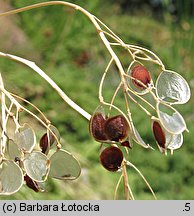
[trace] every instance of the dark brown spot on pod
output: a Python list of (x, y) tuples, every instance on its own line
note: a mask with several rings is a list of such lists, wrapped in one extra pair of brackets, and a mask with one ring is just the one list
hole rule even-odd
[(118, 170), (121, 166), (123, 159), (123, 155), (122, 151), (117, 147), (111, 146), (109, 147), (104, 149), (101, 154), (100, 157), (100, 161), (104, 168), (105, 168), (110, 171), (114, 172)]
[(30, 188), (36, 192), (39, 192), (39, 187), (37, 182), (32, 180), (28, 175), (25, 175), (24, 178), (25, 182), (26, 180), (26, 185)]
[(107, 139), (105, 132), (105, 124), (106, 120), (102, 113), (97, 113), (93, 115), (90, 121), (90, 125), (89, 126), (91, 135), (93, 136), (95, 140), (100, 141), (108, 140)]
[(127, 147), (131, 149), (132, 149), (132, 145), (128, 142), (130, 141), (125, 141), (121, 143), (121, 146)]
[(162, 128), (158, 122), (156, 121), (154, 121), (153, 124), (153, 130), (154, 136), (157, 142), (160, 147), (165, 148), (166, 138), (165, 139), (165, 134)]
[[(134, 67), (131, 72), (131, 76), (136, 79), (131, 79), (133, 84), (138, 88), (142, 89), (142, 90), (146, 89), (146, 85), (147, 87), (148, 85), (151, 81), (151, 77), (149, 72), (145, 67), (141, 65), (138, 65)], [(136, 81), (138, 80), (141, 82)], [(141, 84), (142, 83), (144, 84)]]
[(107, 120), (105, 124), (105, 132), (109, 140), (118, 142), (123, 140), (127, 138), (128, 136), (129, 130), (129, 126), (127, 121), (124, 116), (120, 115), (119, 115), (112, 117), (108, 119)]

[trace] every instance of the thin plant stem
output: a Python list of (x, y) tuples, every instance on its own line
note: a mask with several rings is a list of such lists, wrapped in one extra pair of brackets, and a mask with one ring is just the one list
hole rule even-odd
[(114, 60), (118, 68), (122, 80), (124, 83), (124, 76), (123, 78), (124, 72), (124, 70), (119, 59), (111, 47), (108, 41), (96, 19), (93, 15), (83, 8), (75, 4), (63, 1), (49, 1), (51, 2), (47, 2), (39, 3), (21, 8), (3, 13), (0, 14), (0, 18), (2, 16), (6, 16), (15, 14), (29, 10), (36, 8), (45, 7), (45, 6), (54, 5), (61, 5), (68, 6), (76, 10), (78, 10), (88, 17), (91, 21), (95, 27), (100, 37), (110, 54)]
[(102, 92), (103, 90), (102, 91), (103, 87), (103, 84), (108, 71), (113, 61), (113, 59), (112, 57), (108, 64), (105, 70), (105, 72), (104, 72), (100, 82), (99, 89), (99, 101), (102, 103), (104, 101)]
[(129, 186), (128, 181), (128, 177), (126, 168), (126, 164), (124, 160), (123, 162), (122, 171), (123, 178), (124, 192), (126, 201), (127, 200), (131, 199), (130, 194), (129, 196), (128, 184)]
[[(1, 110), (2, 126), (2, 131), (0, 143), (0, 158), (3, 154), (3, 152), (5, 148), (6, 142), (6, 135), (5, 137), (6, 129), (6, 118), (5, 103), (5, 95), (1, 90)], [(0, 85), (3, 89), (4, 87), (3, 80), (1, 74), (0, 75)]]
[(157, 198), (153, 190), (146, 179), (143, 175), (135, 165), (128, 161), (126, 161), (126, 164), (130, 167), (134, 168), (142, 178), (150, 190), (155, 200), (157, 200)]
[[(115, 91), (110, 103), (111, 104), (113, 104), (116, 97), (118, 93), (118, 92), (120, 89), (122, 85), (122, 83), (120, 82), (116, 90)], [(111, 111), (111, 107), (110, 105), (109, 111)]]
[(117, 195), (120, 184), (123, 177), (123, 175), (121, 174), (117, 183), (114, 194), (114, 200), (118, 199), (117, 198)]
[(46, 123), (46, 124), (50, 124), (50, 121), (49, 121), (41, 110), (33, 104), (27, 100), (13, 93), (9, 93), (14, 97), (17, 98), (25, 102), (26, 103), (27, 103), (35, 109), (41, 114), (44, 119)]
[(18, 62), (22, 63), (27, 66), (34, 70), (37, 73), (50, 84), (53, 88), (62, 98), (66, 103), (78, 112), (87, 119), (89, 120), (91, 117), (92, 116), (80, 107), (68, 97), (54, 81), (42, 70), (38, 67), (35, 63), (20, 57), (8, 54), (7, 54), (0, 52), (0, 56), (8, 58)]

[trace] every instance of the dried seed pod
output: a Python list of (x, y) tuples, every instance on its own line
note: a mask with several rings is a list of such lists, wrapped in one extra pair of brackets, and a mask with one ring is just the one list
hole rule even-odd
[(122, 141), (121, 146), (122, 146), (132, 149), (132, 145), (130, 144), (128, 140), (127, 140), (123, 142)]
[(102, 113), (95, 113), (92, 117), (90, 121), (89, 127), (91, 135), (93, 136), (95, 140), (99, 141), (103, 141), (107, 140), (107, 137), (105, 133), (105, 124), (106, 120)]
[[(149, 72), (144, 66), (140, 65), (136, 65), (132, 70), (131, 72), (131, 76), (136, 79), (131, 79), (133, 84), (138, 88), (142, 89), (142, 90), (146, 89), (146, 85), (147, 87), (148, 85), (151, 81), (151, 77)], [(141, 82), (136, 81), (138, 80)], [(142, 83), (144, 84), (141, 84)]]
[(121, 166), (123, 159), (123, 154), (121, 150), (118, 147), (112, 146), (109, 147), (104, 149), (101, 154), (100, 157), (100, 161), (104, 168), (106, 168), (108, 170), (113, 172), (118, 170)]
[(32, 180), (27, 174), (24, 176), (24, 180), (26, 181), (26, 185), (30, 188), (36, 192), (39, 192), (39, 187), (37, 182)]
[(49, 133), (49, 140), (48, 138), (48, 134), (46, 133), (41, 137), (40, 142), (39, 144), (41, 149), (42, 149), (42, 153), (47, 154), (48, 154), (49, 151), (51, 146), (52, 146), (55, 141), (55, 136), (54, 138), (53, 134)]
[(153, 130), (154, 136), (157, 142), (160, 147), (165, 148), (166, 139), (165, 134), (162, 128), (158, 122), (156, 121), (154, 121), (153, 124), (152, 129), (153, 127)]
[(47, 133), (46, 133), (41, 137), (40, 141), (39, 145), (40, 143), (40, 148), (42, 149), (42, 153), (44, 153), (44, 155), (47, 151), (49, 147), (48, 138)]
[(116, 141), (117, 142), (125, 140), (128, 136), (129, 132), (129, 125), (127, 121), (123, 115), (118, 115), (107, 119), (107, 121), (105, 123), (105, 132), (107, 136), (108, 139), (112, 141)]

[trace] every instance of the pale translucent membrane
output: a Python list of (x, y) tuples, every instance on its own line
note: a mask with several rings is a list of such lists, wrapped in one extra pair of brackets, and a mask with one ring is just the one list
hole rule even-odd
[(35, 147), (36, 143), (36, 138), (34, 130), (27, 124), (23, 124), (25, 125), (20, 128), (20, 132), (16, 132), (14, 139), (15, 143), (18, 145), (19, 149), (20, 149), (25, 152), (31, 152), (34, 147)]
[(24, 168), (26, 172), (26, 173), (29, 177), (35, 181), (40, 182), (42, 182), (46, 180), (47, 176), (49, 171), (50, 165), (49, 161), (46, 155), (40, 152), (33, 152), (29, 154), (28, 154), (25, 158), (23, 162)]
[(8, 195), (12, 194), (16, 192), (22, 187), (23, 183), (23, 174), (21, 169), (15, 162), (11, 161), (3, 161), (0, 166), (0, 195)]
[(160, 125), (165, 135), (165, 146), (164, 148), (160, 146), (157, 142), (156, 140), (156, 142), (160, 151), (160, 152), (164, 153), (168, 153), (165, 151), (168, 149), (173, 150), (177, 149), (181, 147), (183, 143), (183, 137), (182, 133), (178, 134), (174, 134), (169, 132), (166, 130), (165, 129), (162, 125), (159, 119), (158, 119), (154, 117), (153, 119), (152, 117), (152, 125), (154, 121), (155, 122), (158, 122)]
[(177, 134), (171, 135), (167, 132), (165, 133), (166, 135), (166, 147), (171, 150), (175, 150), (181, 147), (183, 143), (183, 136), (181, 132), (181, 134)]
[(66, 151), (61, 149), (54, 153), (50, 158), (50, 164), (51, 162), (49, 176), (57, 179), (66, 180), (72, 180), (78, 178), (81, 172), (81, 168), (80, 165), (76, 159), (71, 154)]
[[(58, 130), (55, 126), (51, 125), (50, 124), (49, 128), (54, 134), (54, 135), (52, 134), (48, 129), (49, 138), (50, 140), (54, 139), (54, 141), (52, 144), (51, 142), (49, 146), (52, 146), (53, 144), (53, 146), (57, 144), (57, 140), (59, 143), (60, 139), (60, 134)], [(54, 136), (55, 134), (56, 137), (56, 139)]]
[(19, 149), (17, 145), (14, 141), (10, 139), (7, 144), (7, 152), (8, 156), (11, 160), (15, 160), (16, 157), (21, 158), (22, 158), (23, 154), (23, 152)]
[(133, 132), (132, 136), (133, 140), (138, 144), (144, 147), (145, 148), (153, 148), (148, 144), (147, 144), (144, 142), (136, 128), (133, 126), (132, 127)]
[(156, 92), (159, 98), (163, 100), (172, 104), (183, 104), (187, 102), (190, 98), (191, 94), (189, 86), (185, 79), (180, 75), (175, 72), (171, 71), (163, 71), (158, 77), (156, 83)]
[(179, 134), (186, 130), (186, 125), (184, 120), (182, 116), (178, 111), (171, 107), (164, 104), (158, 103), (157, 106), (157, 110), (158, 116), (160, 120), (162, 125), (165, 129), (166, 130), (170, 133), (175, 134)]

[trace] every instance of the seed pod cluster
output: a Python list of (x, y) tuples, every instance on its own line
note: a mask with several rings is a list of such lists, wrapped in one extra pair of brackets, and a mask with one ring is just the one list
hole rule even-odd
[(128, 137), (129, 133), (129, 125), (127, 121), (123, 115), (117, 115), (109, 118), (105, 118), (102, 114), (103, 113), (95, 113), (91, 119), (90, 122), (90, 132), (94, 139), (98, 141), (110, 141), (121, 142), (123, 141)]
[(113, 172), (118, 171), (121, 166), (123, 159), (123, 154), (121, 150), (117, 147), (113, 146), (111, 146), (106, 148), (101, 152), (100, 157), (100, 161), (104, 168), (108, 170)]

